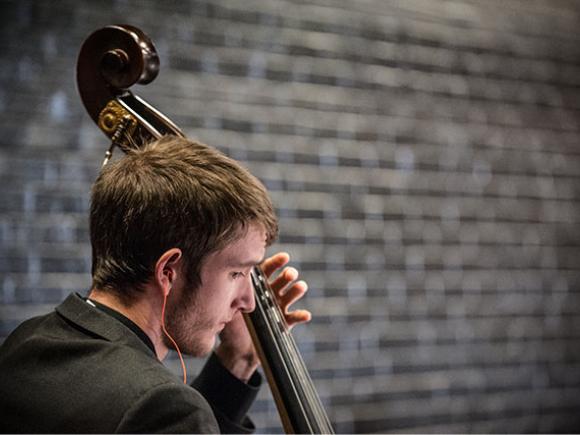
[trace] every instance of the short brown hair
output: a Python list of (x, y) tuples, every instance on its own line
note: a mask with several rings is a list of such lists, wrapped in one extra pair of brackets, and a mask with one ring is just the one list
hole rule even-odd
[(166, 136), (139, 149), (129, 151), (126, 156), (104, 167), (93, 186), (91, 199), (90, 224), (93, 288), (114, 292), (127, 303), (131, 302), (142, 287), (153, 276), (155, 263), (162, 254), (173, 247), (180, 248), (183, 252), (189, 284), (196, 287), (200, 284), (200, 270), (205, 257), (240, 237), (248, 224), (257, 223), (264, 227), (269, 245), (277, 237), (278, 225), (271, 201), (262, 183), (234, 160), (206, 145), (180, 137)]

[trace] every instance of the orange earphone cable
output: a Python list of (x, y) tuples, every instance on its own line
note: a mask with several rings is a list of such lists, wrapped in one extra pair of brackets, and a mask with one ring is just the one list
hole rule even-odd
[(162, 329), (164, 333), (169, 339), (172, 343), (179, 357), (181, 363), (183, 375), (183, 383), (187, 385), (187, 373), (185, 364), (180, 350), (176, 342), (171, 336), (166, 329), (165, 324), (165, 312), (167, 300), (167, 295), (165, 295), (163, 303), (162, 312)]

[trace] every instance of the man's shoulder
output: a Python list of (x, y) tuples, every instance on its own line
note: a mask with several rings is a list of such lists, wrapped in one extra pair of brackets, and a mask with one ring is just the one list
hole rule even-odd
[(9, 371), (29, 371), (29, 378), (33, 378), (35, 373), (58, 372), (66, 373), (71, 379), (82, 379), (87, 383), (105, 386), (111, 382), (122, 387), (125, 392), (151, 388), (166, 383), (179, 383), (178, 378), (168, 370), (149, 348), (130, 330), (115, 319), (88, 307), (86, 313), (80, 312), (77, 318), (71, 316), (70, 302), (65, 316), (61, 314), (62, 307), (67, 305), (66, 301), (50, 313), (27, 320), (17, 327), (7, 338), (0, 348), (0, 366), (9, 365)]
[(164, 432), (179, 431), (214, 432), (217, 428), (212, 411), (200, 393), (184, 384), (159, 361), (146, 345), (141, 345), (131, 331), (106, 319), (98, 328), (84, 328), (95, 324), (95, 319), (75, 320), (55, 312), (25, 321), (6, 340), (0, 349), (0, 390), (7, 392), (0, 400), (0, 414), (13, 416), (0, 424), (4, 429), (36, 431), (85, 432), (96, 430), (103, 432), (123, 431), (136, 433), (140, 427), (147, 432), (153, 432), (157, 429)]
[(29, 340), (34, 339), (38, 330), (47, 330), (51, 329), (51, 324), (55, 322), (55, 313), (52, 312), (47, 314), (30, 318), (19, 324), (5, 339), (0, 346), (0, 360), (14, 350), (26, 346)]

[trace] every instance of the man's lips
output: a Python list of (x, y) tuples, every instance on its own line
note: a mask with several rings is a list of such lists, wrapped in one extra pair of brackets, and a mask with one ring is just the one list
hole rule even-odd
[(226, 325), (232, 321), (233, 319), (233, 317), (228, 320), (223, 321), (218, 324), (218, 330), (220, 331), (224, 329)]
[(223, 330), (228, 323), (232, 321), (230, 320), (226, 321), (224, 321), (219, 323), (218, 328), (220, 331)]

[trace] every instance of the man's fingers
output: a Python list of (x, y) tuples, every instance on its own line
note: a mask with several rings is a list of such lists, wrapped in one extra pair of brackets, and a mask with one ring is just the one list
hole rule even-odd
[[(305, 281), (297, 281), (299, 274), (295, 268), (291, 267), (286, 267), (281, 271), (279, 275), (270, 282), (270, 285), (284, 314), (286, 322), (290, 328), (298, 324), (310, 321), (312, 316), (308, 310), (301, 310), (289, 311), (290, 306), (298, 300), (302, 298), (309, 288)], [(261, 267), (266, 276), (270, 277), (278, 270), (282, 269), (289, 261), (289, 254), (282, 252), (271, 256), (262, 262)]]
[(293, 328), (297, 324), (308, 322), (311, 320), (312, 316), (310, 312), (306, 310), (296, 310), (285, 315), (285, 318), (289, 328)]
[(278, 269), (286, 265), (289, 261), (289, 254), (284, 252), (276, 254), (269, 258), (265, 259), (261, 265), (262, 269), (267, 277), (269, 277)]
[(282, 294), (278, 296), (279, 304), (286, 315), (289, 308), (293, 303), (302, 298), (308, 289), (306, 282), (302, 281), (298, 281), (290, 287)]
[(291, 267), (286, 267), (275, 280), (270, 283), (271, 288), (276, 294), (280, 296), (284, 294), (287, 289), (298, 277), (298, 272), (295, 268)]

